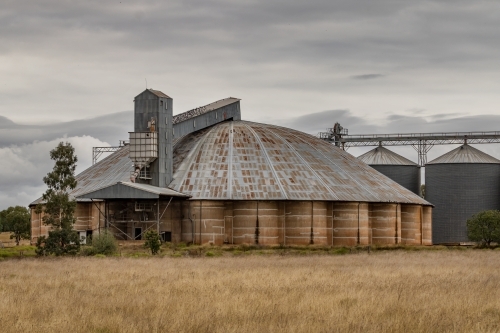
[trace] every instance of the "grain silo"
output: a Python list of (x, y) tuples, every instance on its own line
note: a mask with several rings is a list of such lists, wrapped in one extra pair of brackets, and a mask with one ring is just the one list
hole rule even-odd
[[(170, 97), (158, 91), (147, 90), (136, 98), (135, 132), (130, 133), (131, 143), (77, 176), (78, 186), (70, 193), (78, 202), (76, 229), (82, 233), (97, 232), (104, 228), (112, 230), (118, 238), (139, 239), (144, 231), (155, 227), (167, 240), (175, 242), (226, 244), (302, 245), (315, 244), (323, 245), (414, 244), (431, 245), (432, 206), (426, 201), (342, 150), (314, 136), (288, 128), (240, 120), (239, 98), (228, 98), (172, 117), (172, 102)], [(32, 213), (32, 241), (46, 232), (40, 223), (40, 216)], [(132, 144), (132, 138), (143, 140), (148, 145), (145, 151), (137, 141)], [(144, 159), (137, 152), (147, 151)], [(148, 153), (152, 149), (158, 149), (159, 153)]]
[(414, 193), (420, 196), (421, 174), (419, 165), (404, 157), (384, 147), (380, 146), (358, 157), (358, 159), (362, 161), (378, 171)]
[(500, 160), (466, 144), (465, 144), (431, 161), (426, 164), (426, 199), (434, 205), (433, 216), (432, 236), (434, 244), (459, 243), (468, 241), (466, 223), (471, 216), (481, 211), (500, 208)]

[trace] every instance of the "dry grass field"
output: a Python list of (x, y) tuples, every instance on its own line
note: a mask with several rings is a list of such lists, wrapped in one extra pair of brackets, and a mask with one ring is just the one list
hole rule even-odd
[[(12, 247), (16, 246), (15, 241), (14, 239), (10, 239), (11, 232), (0, 232), (0, 244), (1, 242), (4, 247)], [(23, 240), (25, 239), (21, 240), (20, 245), (29, 245), (31, 241), (27, 240)]]
[(496, 332), (500, 331), (500, 251), (484, 250), (413, 252), (399, 251), (353, 254), (338, 256), (258, 256), (199, 258), (101, 258), (89, 257), (37, 259), (29, 258), (0, 261), (0, 331), (5, 332)]

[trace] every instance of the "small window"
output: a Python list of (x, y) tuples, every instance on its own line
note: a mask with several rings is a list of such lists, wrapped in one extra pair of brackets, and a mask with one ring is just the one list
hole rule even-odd
[(196, 126), (196, 122), (197, 121), (193, 120), (193, 125), (194, 129)]
[(166, 100), (165, 105), (165, 110), (169, 109), (168, 108), (168, 103)]
[(168, 158), (168, 147), (165, 148), (165, 153)]
[(165, 124), (168, 124), (168, 117), (166, 117), (165, 120)]
[(215, 119), (218, 119), (218, 113), (216, 111), (215, 115)]

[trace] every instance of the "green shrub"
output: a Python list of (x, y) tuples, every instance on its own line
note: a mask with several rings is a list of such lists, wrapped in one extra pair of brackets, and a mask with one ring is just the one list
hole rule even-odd
[(105, 231), (101, 233), (93, 236), (92, 240), (92, 244), (93, 254), (89, 254), (92, 255), (101, 254), (106, 255), (110, 255), (116, 252), (118, 248), (117, 242), (113, 235), (109, 231)]
[(159, 234), (154, 230), (150, 230), (145, 233), (145, 237), (146, 241), (144, 245), (144, 247), (149, 248), (151, 252), (152, 255), (156, 255), (159, 251), (161, 246), (161, 239)]
[(85, 247), (81, 247), (80, 252), (81, 255), (86, 256), (94, 256), (96, 253), (93, 247), (91, 246), (83, 246)]

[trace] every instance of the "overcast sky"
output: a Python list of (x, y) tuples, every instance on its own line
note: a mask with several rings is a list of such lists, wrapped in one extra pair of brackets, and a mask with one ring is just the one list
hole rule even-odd
[[(3, 0), (0, 4), (0, 182), (0, 209), (16, 204), (25, 205), (37, 198), (44, 190), (41, 178), (53, 167), (47, 152), (63, 139), (75, 145), (79, 159), (78, 172), (91, 165), (91, 146), (116, 145), (132, 128), (132, 99), (147, 87), (163, 91), (174, 99), (174, 114), (229, 96), (241, 98), (243, 119), (287, 126), (315, 134), (339, 120), (352, 134), (373, 133), (499, 130), (500, 80), (500, 1), (408, 1), (404, 0), (334, 1), (166, 1), (15, 1)], [(416, 154), (409, 148), (395, 148), (397, 152), (416, 161)], [(494, 145), (477, 146), (498, 158), (500, 150)], [(428, 157), (435, 157), (453, 147), (434, 147)], [(362, 150), (350, 150), (357, 156)]]

